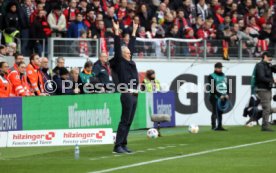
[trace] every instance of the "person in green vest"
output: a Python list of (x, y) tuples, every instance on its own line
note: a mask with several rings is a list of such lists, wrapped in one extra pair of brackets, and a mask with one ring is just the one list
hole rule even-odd
[(213, 130), (220, 131), (224, 131), (227, 130), (223, 128), (222, 123), (222, 117), (223, 111), (222, 111), (218, 102), (222, 103), (226, 103), (229, 99), (229, 87), (227, 82), (227, 78), (223, 72), (222, 71), (222, 67), (223, 67), (222, 63), (219, 62), (215, 64), (215, 68), (214, 73), (210, 74), (209, 77), (209, 86), (211, 87), (209, 91), (210, 95), (209, 94), (209, 99), (212, 106), (211, 125)]
[(146, 73), (145, 80), (144, 78), (143, 85), (142, 84), (141, 89), (142, 91), (151, 92), (156, 92), (161, 91), (161, 88), (159, 80), (156, 79), (155, 71), (153, 70), (148, 70)]
[(89, 88), (87, 84), (90, 84), (92, 79), (95, 78), (95, 74), (92, 71), (93, 67), (93, 63), (91, 61), (87, 61), (84, 66), (84, 67), (83, 71), (79, 74), (79, 82), (77, 82), (83, 84), (80, 87), (81, 93), (87, 94), (92, 92), (91, 91), (87, 89)]

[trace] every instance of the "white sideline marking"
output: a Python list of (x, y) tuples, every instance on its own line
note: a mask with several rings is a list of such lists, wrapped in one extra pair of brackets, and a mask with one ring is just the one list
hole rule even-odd
[(177, 146), (168, 146), (168, 148), (172, 148)]
[(186, 146), (188, 144), (179, 144), (179, 146)]
[(93, 160), (98, 160), (98, 158), (91, 158), (88, 160), (95, 161)]
[(151, 148), (146, 149), (149, 151), (155, 151), (157, 149)]
[(104, 156), (100, 157), (100, 159), (104, 159), (109, 157), (107, 156)]
[(271, 139), (273, 140), (269, 140), (258, 142), (245, 144), (234, 146), (227, 147), (215, 149), (208, 150), (195, 153), (188, 154), (179, 156), (169, 157), (161, 159), (159, 159), (143, 162), (132, 164), (124, 166), (117, 167), (103, 170), (90, 172), (88, 173), (103, 173), (115, 171), (124, 169), (128, 169), (129, 168), (141, 166), (150, 164), (155, 163), (171, 160), (179, 159), (189, 157), (197, 156), (206, 154), (221, 151), (230, 150), (234, 149), (247, 147), (250, 146), (258, 145), (267, 143), (276, 142), (276, 139)]
[(144, 153), (146, 151), (141, 150), (143, 151), (138, 151), (135, 153)]

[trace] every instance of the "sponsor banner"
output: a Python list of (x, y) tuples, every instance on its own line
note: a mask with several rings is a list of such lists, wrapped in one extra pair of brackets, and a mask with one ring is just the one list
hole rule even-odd
[(8, 132), (0, 132), (0, 147), (6, 147), (7, 146), (7, 142)]
[(111, 127), (110, 129), (85, 129), (63, 130), (45, 130), (23, 131), (12, 131), (8, 132), (8, 140), (7, 147), (23, 147), (44, 146), (63, 146), (79, 144), (80, 145), (90, 145), (109, 144), (113, 144), (113, 135)]
[[(66, 96), (37, 97), (23, 97), (23, 126), (24, 130), (31, 130), (54, 129), (65, 129), (88, 128), (111, 128), (115, 131), (117, 129), (121, 116), (122, 109), (120, 100), (120, 96), (119, 92), (114, 94), (97, 94)], [(138, 104), (135, 117), (131, 127), (131, 129), (137, 129), (146, 127), (146, 122), (145, 101), (146, 97), (144, 93), (140, 93), (138, 100)]]
[(7, 131), (18, 130), (22, 130), (22, 99), (20, 98), (1, 98), (0, 101), (0, 131)]
[[(148, 61), (136, 61), (139, 72), (143, 72), (148, 71), (149, 67), (155, 71), (157, 79), (160, 81), (162, 89), (166, 91), (172, 90), (176, 93), (175, 98), (175, 107), (176, 111), (175, 117), (176, 125), (180, 126), (192, 124), (205, 125), (210, 125), (211, 115), (211, 106), (209, 102), (208, 95), (204, 93), (204, 85), (207, 81), (209, 74), (213, 73), (214, 69), (214, 64), (216, 61), (212, 62), (184, 61), (176, 61), (178, 60), (156, 62), (156, 61), (146, 60)], [(230, 96), (232, 107), (227, 113), (223, 115), (223, 123), (226, 125), (243, 125), (247, 119), (242, 116), (244, 107), (248, 103), (250, 96), (250, 80), (256, 62), (252, 62), (254, 61), (243, 63), (231, 61), (229, 62), (223, 62), (223, 70), (229, 80), (231, 79), (232, 93)]]
[[(160, 124), (162, 128), (163, 127), (174, 127), (175, 125), (175, 99), (175, 93), (170, 91), (165, 93), (160, 92), (156, 93), (153, 93), (153, 100), (154, 110), (154, 114), (166, 114), (171, 116), (171, 122), (164, 122)], [(157, 127), (157, 123), (155, 123), (154, 126)]]

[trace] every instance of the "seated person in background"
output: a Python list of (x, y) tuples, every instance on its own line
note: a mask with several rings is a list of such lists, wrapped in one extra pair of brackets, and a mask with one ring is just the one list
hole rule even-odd
[(94, 64), (93, 71), (96, 76), (103, 85), (106, 91), (107, 87), (107, 85), (112, 84), (113, 84), (112, 74), (111, 73), (111, 69), (108, 61), (108, 57), (107, 53), (103, 52), (102, 52), (100, 56), (98, 61)]
[(65, 59), (62, 57), (58, 57), (56, 60), (56, 66), (53, 70), (53, 75), (59, 75), (59, 69), (65, 66)]
[(44, 57), (40, 59), (41, 63), (41, 73), (44, 85), (44, 89), (47, 94), (53, 94), (54, 92), (55, 86), (52, 80), (51, 81), (51, 76), (49, 70), (49, 62), (47, 58), (45, 57)]
[(7, 77), (9, 69), (9, 66), (7, 62), (0, 62), (0, 98), (5, 97), (10, 97), (11, 92), (12, 88), (12, 86), (10, 82)]
[(69, 72), (65, 67), (61, 67), (59, 70), (59, 75), (55, 75), (53, 78), (53, 79), (56, 84), (57, 88), (55, 94), (58, 95), (70, 95), (78, 93), (73, 89), (73, 85), (71, 80), (70, 79)]
[(30, 85), (30, 89), (33, 94), (40, 96), (45, 96), (44, 89), (44, 84), (42, 76), (42, 73), (40, 69), (41, 64), (39, 55), (37, 54), (32, 54), (30, 57), (30, 62), (27, 67), (27, 80)]
[(13, 56), (16, 52), (17, 47), (16, 43), (12, 42), (13, 43), (9, 43), (7, 46), (7, 56)]
[(73, 89), (77, 95), (78, 94), (80, 93), (80, 87), (81, 87), (79, 83), (78, 84), (79, 80), (79, 69), (77, 68), (73, 68), (70, 72), (70, 79), (72, 80), (73, 84)]
[(9, 73), (10, 72), (14, 70), (17, 70), (18, 66), (18, 65), (20, 62), (24, 62), (24, 56), (21, 54), (15, 54), (14, 57), (14, 61), (15, 59), (14, 65), (9, 69)]
[(91, 91), (87, 89), (92, 87), (89, 86), (91, 79), (91, 78), (95, 78), (95, 74), (92, 71), (93, 67), (93, 63), (91, 61), (87, 61), (84, 66), (84, 68), (82, 72), (80, 73), (79, 78), (79, 82), (77, 82), (82, 84), (80, 88), (81, 89), (81, 93), (85, 93), (86, 94), (91, 93)]
[(4, 58), (7, 54), (7, 50), (6, 46), (2, 45), (0, 45), (0, 61), (1, 61), (5, 60), (1, 58)]
[(31, 96), (35, 95), (30, 91), (30, 86), (28, 82), (27, 81), (26, 70), (26, 66), (25, 62), (20, 62), (16, 65), (18, 65), (18, 68), (14, 70), (9, 73), (8, 78), (10, 81), (12, 85), (12, 91), (11, 96)]
[(141, 89), (142, 91), (151, 92), (156, 92), (161, 90), (160, 82), (156, 79), (155, 72), (154, 70), (148, 70), (146, 73), (145, 80), (144, 78), (143, 85), (142, 84)]

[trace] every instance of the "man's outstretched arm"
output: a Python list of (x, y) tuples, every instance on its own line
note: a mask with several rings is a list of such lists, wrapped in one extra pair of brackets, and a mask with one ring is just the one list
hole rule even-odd
[(136, 35), (137, 30), (139, 25), (133, 22), (133, 29), (129, 44), (129, 46), (128, 47), (131, 53), (131, 60), (135, 49)]
[(117, 22), (112, 21), (113, 23), (114, 33), (115, 31), (114, 38), (114, 59), (116, 62), (120, 61), (122, 57), (121, 46), (121, 40), (119, 34), (119, 23)]

